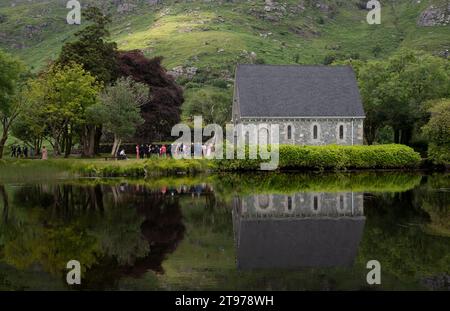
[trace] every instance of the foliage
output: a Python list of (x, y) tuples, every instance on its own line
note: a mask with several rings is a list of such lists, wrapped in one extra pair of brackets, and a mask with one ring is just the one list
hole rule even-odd
[(130, 138), (135, 134), (136, 128), (142, 124), (143, 120), (140, 114), (140, 109), (143, 103), (147, 102), (149, 90), (147, 86), (141, 83), (136, 83), (130, 78), (121, 78), (112, 86), (108, 86), (100, 95), (100, 101), (101, 103), (90, 107), (90, 114), (99, 118), (99, 123), (103, 124), (106, 130), (114, 134), (114, 143), (112, 155), (117, 155), (122, 139)]
[(395, 143), (410, 144), (413, 133), (423, 125), (427, 117), (426, 104), (428, 100), (444, 97), (450, 94), (450, 65), (444, 59), (421, 52), (402, 50), (385, 60), (369, 61), (365, 63), (358, 61), (345, 62), (353, 66), (357, 74), (361, 94), (366, 114), (365, 127), (365, 137), (369, 144), (373, 143), (377, 137), (379, 129), (386, 125), (391, 126), (394, 130), (395, 135), (394, 139)]
[[(418, 166), (421, 160), (420, 155), (409, 147), (401, 145), (352, 146), (339, 146), (335, 145), (327, 146), (309, 146), (279, 145), (279, 164), (278, 169), (283, 170), (301, 169), (316, 170), (376, 169), (390, 169), (413, 168)], [(248, 146), (246, 159), (242, 160), (214, 160), (218, 170), (231, 171), (259, 170), (262, 160), (258, 159), (252, 160), (248, 158)]]
[(67, 137), (73, 136), (77, 128), (83, 126), (86, 122), (86, 109), (97, 102), (97, 97), (100, 87), (95, 78), (78, 64), (73, 63), (65, 66), (55, 65), (37, 79), (30, 82), (30, 89), (27, 95), (30, 105), (26, 118), (30, 120), (31, 126), (39, 124), (44, 124), (52, 140), (52, 142), (56, 156), (60, 154), (60, 147)]
[(289, 194), (299, 192), (345, 192), (349, 191), (356, 192), (369, 192), (373, 193), (382, 192), (402, 192), (413, 189), (420, 184), (421, 176), (413, 173), (387, 172), (382, 174), (373, 172), (369, 172), (347, 173), (343, 172), (335, 173), (295, 173), (277, 172), (264, 174), (256, 173), (227, 173), (216, 174), (212, 176), (216, 191), (223, 192), (223, 196), (227, 198), (231, 198), (235, 195), (248, 195), (257, 193), (278, 194)]
[(207, 124), (218, 124), (222, 126), (231, 120), (231, 109), (232, 95), (229, 91), (226, 95), (220, 90), (214, 87), (207, 87), (209, 88), (197, 89), (198, 88), (190, 89), (186, 94), (186, 102), (183, 107), (183, 112), (184, 116), (191, 119), (195, 116), (203, 116), (203, 121)]
[(81, 174), (84, 176), (101, 177), (138, 177), (167, 176), (177, 174), (193, 174), (207, 171), (209, 167), (208, 162), (203, 160), (188, 160), (162, 159), (148, 159), (150, 160), (132, 161), (121, 161), (109, 163), (105, 162), (95, 162), (90, 164), (82, 163), (74, 164), (72, 170)]
[(436, 102), (434, 104), (430, 110), (431, 114), (431, 117), (429, 121), (423, 128), (424, 133), (428, 137), (429, 141), (428, 156), (437, 164), (450, 164), (450, 99), (444, 99)]
[(0, 50), (0, 127), (2, 134), (0, 137), (0, 160), (3, 156), (4, 147), (8, 138), (9, 132), (11, 127), (21, 112), (23, 105), (23, 99), (20, 95), (19, 85), (22, 73), (24, 72), (24, 67), (22, 63), (8, 54)]
[(139, 141), (162, 141), (171, 136), (171, 128), (180, 121), (180, 110), (184, 100), (182, 87), (178, 86), (172, 77), (167, 74), (161, 64), (162, 58), (147, 59), (141, 51), (119, 52), (118, 59), (118, 63), (120, 76), (130, 77), (137, 82), (146, 84), (150, 87), (151, 93), (150, 98), (145, 104), (141, 106), (141, 113), (144, 120), (144, 124), (138, 128), (137, 134)]
[(84, 69), (88, 71), (100, 81), (106, 84), (114, 81), (117, 76), (117, 69), (116, 58), (117, 48), (115, 42), (107, 42), (106, 40), (109, 36), (109, 31), (107, 27), (111, 22), (111, 16), (104, 15), (98, 7), (90, 7), (83, 9), (84, 17), (87, 21), (92, 23), (74, 35), (78, 38), (78, 41), (66, 43), (62, 48), (59, 58), (57, 62), (62, 65), (68, 65), (73, 62), (77, 63), (82, 65)]

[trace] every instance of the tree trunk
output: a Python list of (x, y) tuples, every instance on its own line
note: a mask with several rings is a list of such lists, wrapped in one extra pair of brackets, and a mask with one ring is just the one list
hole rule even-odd
[(95, 136), (96, 132), (95, 131), (95, 127), (90, 131), (89, 136), (89, 143), (88, 156), (90, 157), (94, 157), (95, 155)]
[(4, 185), (0, 185), (0, 196), (2, 197), (3, 207), (3, 221), (5, 225), (8, 221), (9, 209), (9, 202), (8, 198)]
[(402, 133), (400, 141), (400, 143), (406, 145), (410, 145), (412, 137), (412, 129), (410, 128), (405, 128), (407, 129), (402, 129)]
[(394, 141), (397, 145), (398, 144), (400, 143), (401, 131), (400, 129), (396, 128), (394, 128)]
[(8, 126), (6, 126), (4, 125), (2, 136), (0, 140), (0, 159), (4, 158), (3, 157), (4, 150), (6, 142), (8, 138)]
[(98, 126), (96, 126), (95, 133), (94, 153), (95, 154), (99, 154), (100, 152), (100, 143), (103, 132), (102, 126), (100, 125)]
[(83, 157), (92, 157), (94, 156), (95, 144), (95, 126), (93, 125), (88, 125), (84, 127), (82, 138), (83, 144), (82, 142), (83, 148), (83, 149), (82, 153)]
[(0, 159), (4, 158), (3, 157), (4, 149), (6, 143), (7, 137), (6, 135), (6, 137), (2, 137), (0, 141)]
[(54, 156), (59, 156), (60, 154), (60, 150), (59, 141), (56, 139), (53, 146), (54, 152), (53, 151)]
[(121, 142), (121, 138), (120, 140), (115, 134), (114, 136), (114, 140), (113, 147), (111, 152), (111, 156), (117, 156), (118, 151), (120, 147)]
[(70, 156), (72, 147), (72, 135), (70, 134), (68, 134), (66, 138), (65, 145), (65, 158), (68, 158)]

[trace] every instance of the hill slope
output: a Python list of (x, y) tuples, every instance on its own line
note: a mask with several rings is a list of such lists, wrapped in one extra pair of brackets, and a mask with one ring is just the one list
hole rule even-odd
[[(188, 89), (207, 88), (218, 89), (223, 92), (232, 85), (235, 63), (313, 64), (330, 62), (335, 58), (385, 58), (400, 48), (424, 49), (438, 55), (450, 47), (450, 27), (448, 23), (450, 8), (449, 0), (382, 0), (382, 25), (369, 25), (366, 21), (367, 10), (363, 9), (366, 1), (362, 0), (227, 0), (218, 1), (212, 0), (112, 0), (108, 1), (92, 0), (81, 0), (82, 5), (96, 4), (113, 14), (114, 22), (111, 28), (112, 39), (118, 42), (120, 49), (143, 49), (147, 56), (164, 56), (164, 65), (170, 70), (180, 65), (173, 74), (183, 74), (178, 80), (184, 84), (191, 79)], [(0, 4), (0, 47), (20, 57), (36, 71), (57, 56), (63, 43), (73, 39), (73, 35), (81, 26), (67, 25), (65, 21), (68, 11), (65, 0), (2, 0)], [(433, 27), (418, 26), (418, 21), (423, 24), (440, 24)], [(427, 14), (421, 14), (428, 9)]]

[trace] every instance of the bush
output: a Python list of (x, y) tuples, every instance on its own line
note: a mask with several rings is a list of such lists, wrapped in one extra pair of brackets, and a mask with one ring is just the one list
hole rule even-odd
[[(279, 148), (279, 164), (278, 169), (283, 170), (335, 170), (358, 169), (393, 169), (416, 168), (420, 163), (422, 157), (411, 148), (403, 145), (350, 146), (339, 146), (335, 145), (327, 146), (305, 146), (281, 145)], [(243, 160), (216, 160), (215, 165), (218, 170), (227, 171), (231, 171), (258, 170), (263, 161), (259, 159), (254, 160), (247, 159)]]

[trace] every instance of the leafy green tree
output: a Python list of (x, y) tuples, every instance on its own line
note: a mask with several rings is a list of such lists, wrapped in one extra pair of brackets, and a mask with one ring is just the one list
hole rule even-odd
[(41, 122), (45, 125), (46, 130), (51, 138), (49, 141), (53, 146), (55, 155), (61, 155), (61, 145), (66, 144), (66, 155), (70, 154), (70, 149), (73, 137), (77, 130), (82, 127), (87, 123), (86, 114), (86, 109), (97, 102), (97, 97), (100, 90), (100, 86), (94, 77), (79, 65), (74, 63), (65, 66), (57, 65), (51, 67), (49, 71), (43, 74), (37, 79), (30, 82), (30, 90), (27, 95), (31, 105), (30, 110), (36, 123)]
[(115, 42), (106, 42), (110, 34), (107, 27), (111, 22), (111, 16), (103, 14), (99, 8), (95, 7), (89, 7), (83, 11), (85, 15), (84, 19), (92, 23), (91, 24), (75, 34), (77, 41), (67, 43), (63, 46), (57, 62), (63, 65), (67, 65), (73, 62), (80, 64), (100, 81), (102, 81), (105, 85), (114, 81), (117, 77), (117, 64), (116, 60), (117, 46)]
[(14, 58), (10, 55), (5, 53), (0, 50), (0, 118), (2, 134), (0, 138), (0, 160), (3, 156), (4, 148), (9, 135), (9, 132), (11, 127), (21, 112), (24, 102), (22, 97), (18, 93), (21, 77), (24, 72), (24, 67), (22, 63)]
[(111, 155), (116, 156), (123, 139), (132, 137), (135, 133), (138, 126), (142, 125), (144, 121), (140, 112), (141, 106), (148, 100), (149, 90), (145, 84), (135, 82), (129, 77), (127, 78), (120, 78), (115, 85), (107, 87), (100, 95), (100, 104), (93, 106), (90, 110), (90, 114), (94, 116), (98, 116), (104, 125), (105, 129), (114, 135), (114, 142)]
[[(116, 80), (118, 76), (117, 53), (117, 46), (115, 42), (108, 42), (109, 32), (107, 28), (111, 21), (111, 16), (103, 14), (99, 8), (95, 7), (89, 7), (83, 11), (84, 15), (84, 19), (91, 23), (75, 35), (77, 39), (76, 41), (67, 43), (63, 46), (57, 63), (65, 65), (74, 62), (82, 65), (84, 69), (88, 71), (106, 86)], [(98, 147), (102, 132), (101, 124), (85, 124), (80, 137), (84, 156), (93, 157)]]
[(450, 94), (450, 64), (443, 59), (423, 52), (403, 50), (384, 61), (369, 61), (364, 63), (358, 61), (346, 62), (351, 64), (357, 73), (358, 81), (366, 114), (365, 135), (367, 141), (370, 145), (376, 140), (379, 129), (386, 125), (392, 126), (394, 133), (394, 141), (397, 143), (410, 144), (413, 135), (427, 120), (426, 101), (446, 97)]
[(428, 155), (436, 164), (450, 164), (450, 99), (443, 99), (435, 102), (430, 110), (431, 116), (429, 122), (422, 128), (429, 140)]
[(186, 101), (183, 107), (183, 113), (185, 117), (190, 118), (197, 115), (202, 115), (205, 123), (215, 123), (223, 126), (227, 122), (231, 120), (231, 107), (230, 103), (232, 100), (232, 96), (230, 92), (225, 92), (220, 89), (212, 87), (197, 89), (191, 89), (186, 92)]

